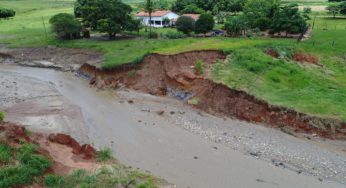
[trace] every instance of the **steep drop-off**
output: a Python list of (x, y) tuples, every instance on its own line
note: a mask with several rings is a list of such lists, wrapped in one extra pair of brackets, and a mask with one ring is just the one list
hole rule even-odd
[[(283, 107), (268, 104), (266, 101), (260, 100), (253, 96), (243, 91), (239, 91), (228, 87), (220, 83), (216, 83), (208, 78), (209, 71), (213, 63), (219, 60), (223, 61), (226, 59), (226, 55), (219, 51), (210, 51), (197, 51), (189, 52), (173, 55), (167, 55), (153, 54), (145, 56), (142, 62), (137, 65), (127, 64), (111, 69), (101, 69), (89, 64), (83, 64), (80, 69), (80, 73), (90, 78), (90, 84), (94, 85), (99, 88), (115, 88), (125, 87), (155, 95), (172, 95), (186, 100), (195, 107), (211, 114), (222, 115), (251, 122), (261, 123), (268, 126), (283, 129), (287, 131), (313, 134), (317, 134), (323, 137), (338, 139), (346, 139), (346, 123), (330, 118), (322, 118), (302, 113)], [(202, 75), (196, 74), (195, 63), (199, 60), (203, 61), (206, 72)], [(188, 98), (178, 96), (187, 94)]]

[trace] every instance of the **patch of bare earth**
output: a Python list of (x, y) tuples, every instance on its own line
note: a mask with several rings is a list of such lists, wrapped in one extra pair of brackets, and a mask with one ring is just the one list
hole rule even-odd
[[(315, 134), (325, 137), (335, 139), (346, 139), (346, 123), (340, 121), (336, 119), (321, 118), (302, 113), (283, 107), (271, 105), (243, 91), (232, 89), (222, 84), (213, 82), (208, 76), (210, 66), (218, 60), (226, 60), (226, 55), (219, 51), (195, 51), (172, 55), (165, 55), (153, 54), (146, 56), (141, 64), (135, 67), (129, 64), (124, 65), (113, 69), (103, 70), (89, 64), (83, 64), (79, 72), (91, 78), (90, 84), (94, 85), (99, 88), (114, 88), (125, 87), (155, 95), (171, 95), (172, 90), (191, 94), (190, 100), (193, 100), (192, 105), (197, 108), (209, 113), (227, 116), (250, 122), (261, 123), (268, 126), (287, 130), (288, 129), (292, 132)], [(194, 65), (199, 60), (204, 61), (206, 72), (205, 76), (197, 75)]]
[(80, 65), (84, 63), (95, 64), (102, 62), (102, 53), (94, 51), (82, 49), (59, 48), (52, 46), (44, 48), (7, 48), (0, 45), (0, 63), (14, 63), (25, 66), (38, 67), (49, 68), (53, 68), (66, 71), (73, 71), (78, 69)]

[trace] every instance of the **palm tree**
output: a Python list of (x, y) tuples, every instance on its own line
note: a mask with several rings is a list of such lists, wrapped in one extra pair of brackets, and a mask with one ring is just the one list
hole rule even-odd
[(151, 28), (152, 16), (152, 12), (154, 12), (154, 4), (153, 0), (146, 0), (145, 11), (148, 12), (149, 16), (149, 37), (151, 37)]

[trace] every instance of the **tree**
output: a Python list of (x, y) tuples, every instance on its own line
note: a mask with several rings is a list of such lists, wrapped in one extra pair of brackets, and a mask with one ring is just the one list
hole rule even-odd
[(49, 21), (51, 25), (52, 29), (57, 35), (60, 38), (67, 39), (71, 39), (80, 38), (80, 33), (82, 30), (81, 24), (80, 23), (73, 15), (65, 13), (59, 13), (61, 14), (54, 15)]
[(190, 4), (186, 6), (181, 12), (181, 13), (188, 14), (201, 14), (205, 12), (204, 10), (200, 8), (195, 4)]
[(262, 30), (265, 30), (269, 28), (272, 17), (273, 18), (274, 14), (279, 8), (280, 4), (280, 0), (247, 0), (244, 5), (243, 7), (243, 11), (245, 16), (248, 23), (251, 28), (258, 28)]
[(327, 8), (326, 6), (326, 10), (328, 10), (328, 13), (333, 15), (333, 18), (335, 18), (338, 13), (339, 15), (340, 10), (340, 6), (336, 4), (333, 4), (329, 5)]
[[(172, 6), (172, 11), (179, 13), (184, 13), (183, 10), (188, 7), (188, 9), (194, 8), (192, 9), (194, 10), (203, 10), (203, 12), (212, 12), (215, 5), (218, 0), (176, 0), (174, 4)], [(190, 13), (192, 12), (187, 12)], [(185, 11), (186, 13), (186, 10)]]
[(279, 33), (283, 31), (286, 32), (286, 36), (289, 33), (295, 34), (300, 33), (304, 33), (306, 30), (308, 26), (307, 21), (307, 17), (300, 14), (299, 12), (298, 5), (296, 4), (290, 4), (281, 7), (275, 13), (272, 19), (270, 27), (270, 33), (274, 34), (275, 33)]
[(1, 9), (0, 7), (0, 19), (6, 19), (12, 17), (14, 17), (16, 13), (14, 10), (10, 9)]
[(183, 16), (179, 17), (176, 23), (176, 26), (177, 30), (183, 32), (185, 34), (189, 34), (194, 30), (194, 26), (195, 22), (194, 21), (191, 17), (186, 16)]
[(210, 31), (214, 28), (215, 22), (213, 16), (210, 14), (202, 14), (196, 22), (195, 25), (195, 33), (204, 33), (204, 34)]
[(134, 27), (130, 27), (127, 25), (135, 23), (131, 16), (132, 8), (128, 5), (121, 2), (121, 0), (77, 0), (74, 8), (76, 17), (82, 18), (82, 22), (84, 27), (90, 27), (92, 30), (109, 33), (110, 38), (115, 38), (116, 34)]
[(345, 15), (346, 15), (346, 1), (342, 3), (341, 3), (339, 7), (340, 9), (340, 14)]
[(151, 28), (152, 21), (152, 12), (154, 12), (154, 7), (155, 9), (154, 5), (153, 0), (146, 0), (145, 11), (146, 12), (148, 12), (149, 16), (149, 36), (153, 36), (151, 35), (152, 27)]
[(240, 16), (235, 16), (233, 17), (229, 17), (226, 22), (224, 26), (224, 28), (229, 35), (235, 37), (236, 37), (242, 34), (243, 31), (247, 29), (246, 23), (244, 18)]
[(159, 10), (166, 10), (171, 8), (171, 3), (167, 0), (156, 0), (154, 3), (154, 9)]

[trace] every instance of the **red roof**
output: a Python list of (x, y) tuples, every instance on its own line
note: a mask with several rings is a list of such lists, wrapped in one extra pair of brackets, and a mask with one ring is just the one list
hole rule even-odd
[(199, 19), (200, 15), (201, 14), (183, 14), (182, 16), (190, 17), (195, 20), (195, 21)]
[[(158, 11), (152, 12), (151, 16), (154, 17), (161, 17), (167, 15), (169, 13), (171, 13), (171, 11), (163, 10)], [(149, 13), (147, 12), (141, 11), (143, 12), (139, 12), (134, 16), (143, 17), (149, 17)]]

